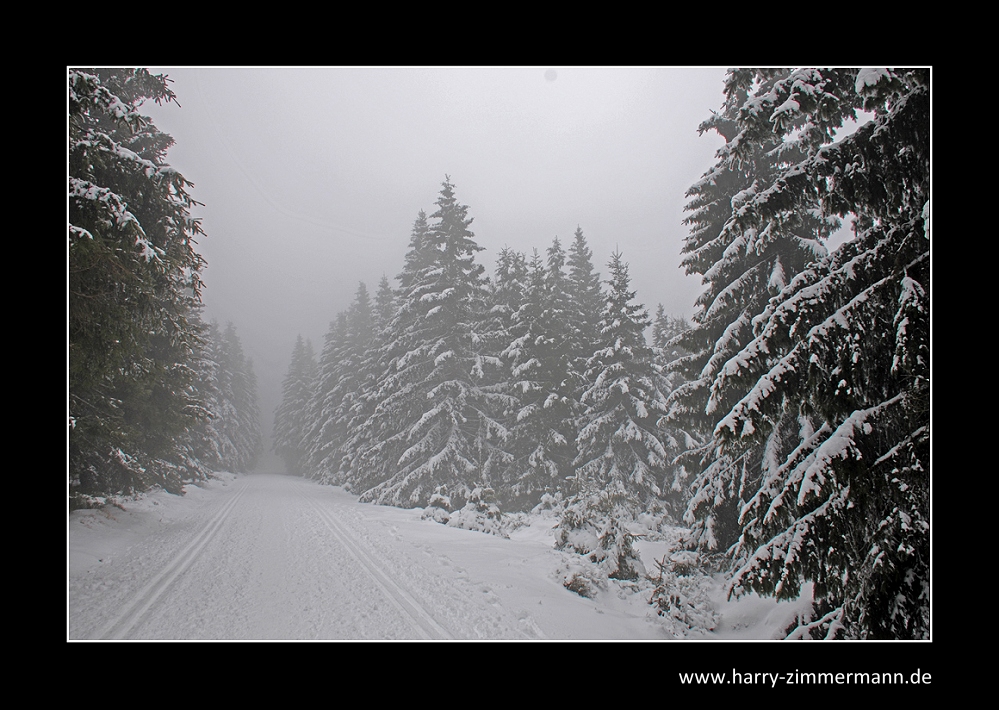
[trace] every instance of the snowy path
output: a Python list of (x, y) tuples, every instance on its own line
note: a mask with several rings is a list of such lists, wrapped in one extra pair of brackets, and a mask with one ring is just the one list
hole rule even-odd
[[(420, 519), (420, 511), (362, 504), (341, 489), (283, 475), (222, 475), (200, 487), (189, 486), (183, 498), (159, 492), (125, 503), (125, 509), (75, 511), (69, 516), (68, 639), (84, 639), (497, 640), (668, 639), (646, 602), (647, 594), (613, 586), (589, 600), (563, 589), (556, 571), (563, 558), (552, 546), (551, 519), (514, 531), (509, 539), (444, 526)], [(785, 627), (793, 607), (755, 598), (730, 604), (718, 597), (726, 622), (714, 638), (771, 638), (775, 628)], [(647, 564), (663, 553), (650, 543)]]
[(191, 487), (184, 499), (162, 495), (140, 510), (77, 511), (70, 518), (69, 638), (73, 639), (510, 639), (580, 638), (656, 637), (642, 606), (605, 619), (605, 610), (564, 590), (549, 572), (557, 563), (549, 539), (506, 540), (480, 533), (453, 529), (420, 520), (418, 512), (361, 504), (341, 490), (286, 476), (257, 474), (211, 483), (204, 489)]
[(223, 495), (210, 496), (188, 517), (147, 538), (81, 578), (70, 576), (70, 638), (129, 639), (192, 639), (215, 638), (248, 639), (367, 639), (441, 639), (474, 636), (491, 627), (500, 634), (518, 625), (490, 606), (471, 603), (475, 596), (460, 575), (444, 575), (420, 558), (391, 530), (362, 516), (364, 509), (350, 498), (299, 479), (274, 475), (255, 475), (238, 478)]

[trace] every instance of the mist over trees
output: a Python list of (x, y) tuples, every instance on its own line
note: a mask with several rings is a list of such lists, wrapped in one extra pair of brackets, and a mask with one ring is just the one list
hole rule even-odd
[(306, 454), (305, 436), (310, 422), (309, 401), (313, 391), (317, 375), (317, 365), (311, 341), (298, 336), (292, 355), (288, 373), (282, 384), (283, 395), (281, 404), (275, 412), (272, 449), (283, 461), (288, 472), (297, 475), (303, 471), (303, 459)]
[[(478, 490), (488, 490), (503, 511), (521, 511), (557, 498), (564, 507), (559, 544), (604, 566), (608, 577), (631, 578), (638, 573), (625, 522), (651, 510), (690, 528), (689, 543), (704, 568), (729, 571), (732, 595), (754, 592), (794, 599), (811, 582), (815, 615), (789, 631), (790, 636), (922, 638), (928, 634), (929, 250), (928, 72), (924, 71), (790, 70), (732, 70), (725, 86), (726, 104), (700, 127), (726, 138), (715, 165), (689, 191), (684, 267), (705, 280), (692, 324), (659, 311), (653, 321), (629, 289), (626, 262), (616, 253), (608, 264), (611, 276), (602, 289), (581, 228), (567, 254), (557, 238), (542, 255), (501, 250), (492, 281), (473, 263), (476, 252), (466, 207), (456, 207), (453, 184), (446, 179), (433, 217), (418, 216), (395, 297), (395, 313), (364, 358), (372, 375), (361, 396), (372, 414), (353, 435), (347, 429), (338, 473), (312, 472), (378, 503), (458, 509)], [(854, 237), (832, 252), (824, 245), (846, 218)], [(839, 134), (862, 110), (874, 118), (845, 137)]]
[[(346, 486), (367, 501), (422, 508), (436, 495), (446, 495), (454, 506), (462, 506), (476, 489), (493, 490), (503, 510), (529, 510), (545, 496), (579, 494), (584, 477), (597, 487), (615, 484), (643, 503), (645, 494), (659, 495), (667, 478), (668, 457), (659, 424), (665, 411), (666, 378), (644, 334), (650, 321), (642, 305), (632, 303), (626, 264), (617, 253), (609, 263), (613, 276), (604, 294), (582, 229), (577, 229), (569, 255), (556, 237), (543, 258), (536, 250), (531, 258), (507, 248), (500, 252), (493, 280), (475, 258), (482, 248), (476, 244), (467, 207), (459, 203), (451, 179), (444, 179), (434, 214), (418, 214), (395, 293), (382, 282), (376, 319), (366, 286), (360, 283), (354, 303), (331, 323), (316, 377), (308, 346), (298, 338), (275, 420), (275, 449), (285, 457), (290, 471)], [(609, 446), (611, 437), (621, 438), (623, 449)], [(632, 442), (634, 431), (645, 432)]]
[[(430, 520), (503, 534), (502, 517), (544, 509), (557, 515), (556, 546), (576, 558), (564, 572), (565, 586), (586, 597), (609, 580), (656, 579), (650, 603), (677, 633), (712, 621), (705, 580), (720, 572), (732, 597), (752, 593), (789, 600), (809, 592), (813, 610), (786, 630), (788, 638), (929, 638), (930, 327), (929, 69), (734, 69), (726, 76), (723, 105), (699, 127), (725, 139), (714, 163), (687, 192), (683, 267), (704, 285), (690, 323), (659, 306), (653, 318), (632, 289), (624, 253), (610, 254), (603, 281), (581, 226), (566, 248), (557, 237), (528, 254), (504, 248), (487, 276), (469, 212), (446, 175), (433, 210), (417, 212), (395, 284), (384, 276), (373, 296), (361, 282), (349, 307), (333, 316), (319, 353), (300, 335), (294, 345), (275, 418), (273, 449), (291, 473), (346, 488), (368, 503), (424, 508)], [(215, 470), (251, 468), (260, 449), (255, 377), (234, 330), (201, 321), (202, 260), (193, 246), (202, 229), (190, 215), (189, 183), (163, 161), (171, 141), (137, 111), (142, 100), (173, 101), (166, 79), (138, 69), (70, 71), (69, 290), (69, 473), (72, 505), (89, 505), (100, 496), (160, 485), (172, 491)], [(635, 548), (637, 522), (685, 531), (655, 575), (643, 567)], [(852, 234), (835, 249), (828, 242), (846, 223)]]

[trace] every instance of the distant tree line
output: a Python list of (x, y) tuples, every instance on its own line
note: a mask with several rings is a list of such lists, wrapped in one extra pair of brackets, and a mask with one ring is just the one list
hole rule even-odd
[[(681, 449), (663, 420), (670, 385), (665, 373), (664, 349), (646, 344), (645, 331), (652, 321), (642, 306), (634, 303), (626, 264), (618, 253), (608, 263), (613, 275), (602, 290), (583, 231), (578, 228), (567, 252), (556, 237), (543, 258), (536, 250), (530, 257), (506, 248), (499, 253), (494, 278), (487, 278), (474, 256), (482, 249), (474, 241), (466, 206), (459, 204), (447, 178), (431, 217), (421, 212), (415, 222), (397, 289), (384, 276), (373, 300), (362, 282), (350, 308), (336, 315), (317, 361), (311, 344), (298, 337), (275, 420), (274, 448), (290, 471), (349, 488), (366, 500), (405, 507), (427, 506), (433, 496), (445, 494), (454, 506), (463, 505), (477, 488), (492, 490), (505, 510), (529, 510), (545, 496), (612, 490), (644, 507), (654, 500), (678, 506), (671, 461)], [(670, 320), (660, 312), (655, 336), (663, 343), (682, 326), (682, 319)]]

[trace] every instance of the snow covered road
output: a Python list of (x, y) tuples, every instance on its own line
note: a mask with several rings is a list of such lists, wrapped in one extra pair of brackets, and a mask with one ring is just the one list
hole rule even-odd
[(287, 476), (257, 474), (213, 480), (202, 487), (189, 486), (184, 498), (157, 493), (118, 509), (76, 511), (70, 516), (69, 639), (523, 639), (664, 638), (640, 595), (608, 591), (598, 600), (583, 599), (563, 589), (554, 573), (559, 561), (547, 526), (520, 529), (509, 539), (447, 527), (420, 519), (420, 511), (359, 504), (356, 498), (338, 489)]

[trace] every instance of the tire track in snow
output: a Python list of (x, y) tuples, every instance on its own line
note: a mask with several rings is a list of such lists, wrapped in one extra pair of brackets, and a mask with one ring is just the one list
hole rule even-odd
[(211, 519), (175, 557), (138, 592), (130, 603), (126, 605), (116, 618), (107, 624), (95, 637), (101, 639), (121, 639), (136, 626), (143, 616), (178, 576), (184, 572), (194, 561), (208, 542), (213, 538), (238, 501), (249, 487), (249, 483), (244, 483), (240, 489), (217, 511)]
[(420, 639), (427, 640), (451, 639), (455, 638), (406, 590), (392, 580), (390, 575), (372, 561), (373, 552), (353, 535), (315, 500), (302, 491), (302, 495), (317, 512), (334, 536), (364, 569), (392, 603), (410, 623)]

